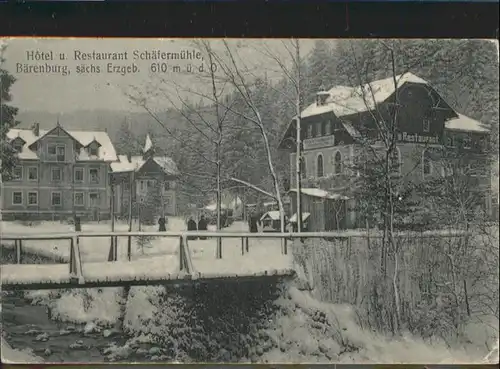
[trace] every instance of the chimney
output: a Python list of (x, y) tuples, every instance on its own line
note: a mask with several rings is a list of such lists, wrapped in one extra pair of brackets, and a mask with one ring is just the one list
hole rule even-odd
[(324, 87), (322, 85), (319, 90), (316, 94), (316, 102), (317, 106), (321, 106), (325, 104), (327, 99), (330, 95), (329, 92), (325, 91)]
[(40, 129), (39, 128), (40, 124), (36, 122), (34, 124), (33, 122), (32, 128), (33, 134), (37, 137), (38, 137), (40, 133)]

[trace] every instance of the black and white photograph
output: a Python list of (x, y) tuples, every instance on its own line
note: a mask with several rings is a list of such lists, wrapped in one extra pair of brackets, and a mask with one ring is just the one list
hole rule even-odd
[(474, 39), (274, 39), (4, 38), (0, 40), (0, 164), (1, 356), (4, 363), (211, 363), (467, 364), (499, 363), (499, 56), (498, 41)]

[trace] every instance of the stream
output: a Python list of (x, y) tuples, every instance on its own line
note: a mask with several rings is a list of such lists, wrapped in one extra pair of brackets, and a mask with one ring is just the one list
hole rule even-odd
[(123, 346), (127, 337), (114, 336), (105, 338), (103, 333), (83, 333), (83, 326), (79, 326), (50, 320), (47, 315), (46, 307), (42, 306), (32, 305), (19, 293), (4, 293), (2, 300), (2, 307), (3, 329), (8, 343), (15, 349), (31, 348), (37, 356), (43, 357), (48, 362), (99, 362), (106, 361), (106, 356), (102, 353), (112, 343)]
[[(98, 329), (85, 330), (85, 325), (56, 321), (49, 318), (46, 305), (32, 305), (30, 300), (24, 297), (24, 293), (20, 291), (13, 292), (1, 291), (2, 323), (3, 336), (11, 347), (17, 350), (32, 349), (35, 355), (40, 357), (49, 362), (79, 362), (132, 361), (139, 362), (149, 361), (157, 348), (151, 345), (143, 344), (123, 348), (129, 338), (125, 333), (110, 329), (106, 330), (93, 326)], [(12, 262), (13, 252), (10, 248), (3, 248), (0, 257), (2, 263)], [(35, 255), (27, 255), (27, 262), (47, 263), (51, 261)], [(112, 346), (122, 347), (118, 356)]]

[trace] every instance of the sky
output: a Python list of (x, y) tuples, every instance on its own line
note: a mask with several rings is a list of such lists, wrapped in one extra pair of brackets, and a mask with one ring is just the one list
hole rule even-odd
[[(171, 97), (180, 91), (182, 96), (187, 96), (195, 102), (200, 100), (201, 96), (184, 90), (189, 89), (203, 94), (210, 91), (210, 82), (206, 79), (207, 71), (199, 72), (200, 65), (208, 66), (206, 54), (202, 55), (204, 59), (159, 61), (134, 59), (134, 51), (139, 53), (150, 52), (177, 53), (190, 51), (193, 56), (197, 50), (193, 39), (62, 39), (12, 38), (0, 40), (6, 47), (3, 53), (4, 61), (2, 68), (7, 70), (18, 79), (12, 87), (13, 104), (21, 110), (30, 111), (44, 111), (61, 114), (79, 110), (92, 110), (99, 109), (128, 111), (141, 110), (127, 97), (133, 90), (136, 96), (146, 94), (154, 108), (171, 104)], [(271, 58), (267, 55), (270, 51), (291, 65), (291, 60), (286, 48), (291, 45), (289, 40), (252, 40), (234, 39), (229, 41), (232, 48), (237, 51), (237, 63), (245, 70), (252, 70), (248, 77), (265, 76), (277, 79), (282, 75), (277, 65), (271, 66)], [(127, 52), (127, 60), (119, 60), (115, 61), (83, 60), (86, 53), (122, 53)], [(34, 67), (45, 68), (45, 65), (66, 67), (70, 74), (64, 75), (60, 72), (51, 73), (41, 70), (35, 70)], [(314, 40), (300, 40), (301, 55), (306, 55), (311, 51), (314, 44)], [(211, 40), (213, 47), (219, 53), (224, 53), (224, 46), (220, 40)], [(117, 73), (117, 67), (128, 67), (131, 72), (124, 75)], [(85, 69), (93, 68), (93, 73), (81, 73)], [(158, 97), (166, 95), (168, 90), (168, 99)], [(112, 67), (108, 70), (108, 63), (112, 63)], [(96, 67), (101, 68), (97, 74)], [(62, 54), (66, 58), (61, 60)]]

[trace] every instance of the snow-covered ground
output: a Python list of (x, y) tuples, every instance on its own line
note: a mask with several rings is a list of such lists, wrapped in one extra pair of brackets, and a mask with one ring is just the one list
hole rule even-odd
[[(455, 363), (480, 362), (486, 353), (479, 350), (468, 351), (447, 347), (443, 342), (428, 342), (416, 337), (406, 336), (397, 339), (384, 336), (363, 328), (357, 321), (353, 308), (320, 302), (307, 292), (290, 287), (285, 295), (273, 303), (280, 307), (277, 315), (270, 321), (265, 333), (270, 339), (271, 348), (259, 357), (270, 362), (299, 362), (334, 361), (352, 363), (382, 362), (391, 363)], [(25, 294), (35, 303), (52, 307), (52, 318), (68, 322), (104, 325), (112, 325), (124, 317), (124, 326), (133, 337), (129, 341), (155, 342), (154, 335), (162, 330), (157, 321), (158, 315), (168, 317), (164, 286), (132, 287), (126, 302), (125, 316), (121, 316), (121, 306), (124, 302), (121, 288), (92, 289), (68, 291), (32, 291)], [(224, 270), (225, 266), (215, 259), (215, 240), (189, 241), (194, 266), (202, 270)], [(143, 251), (133, 244), (133, 259), (151, 262), (163, 253), (163, 260), (171, 258), (175, 261), (178, 246), (175, 239), (170, 243), (153, 239), (152, 244)], [(81, 250), (88, 267), (97, 261), (107, 260), (109, 249), (109, 240), (92, 239), (82, 242)], [(268, 249), (273, 248), (280, 254), (279, 240), (252, 240), (250, 244), (250, 254), (259, 255), (256, 262), (270, 263)], [(52, 223), (43, 224), (42, 230), (10, 222), (5, 229), (5, 222), (3, 230), (14, 233), (23, 232), (57, 232), (72, 231), (71, 226)], [(240, 239), (224, 240), (223, 260), (229, 260), (233, 267), (247, 268), (242, 262)], [(36, 243), (27, 243), (26, 248), (50, 256), (68, 257), (68, 253), (60, 252), (66, 248), (44, 241)], [(2, 354), (4, 358), (16, 362), (41, 361), (27, 353), (14, 350), (2, 343)], [(109, 224), (83, 225), (83, 231), (110, 231)], [(176, 231), (185, 229), (183, 220), (169, 219), (169, 230)], [(236, 223), (226, 231), (246, 231), (246, 224)], [(126, 246), (120, 243), (120, 259), (125, 260)], [(488, 360), (498, 361), (498, 348)], [(357, 351), (342, 353), (347, 347), (357, 347)], [(118, 351), (130, 351), (130, 346), (114, 348)], [(116, 230), (127, 230), (127, 225), (118, 224)]]

